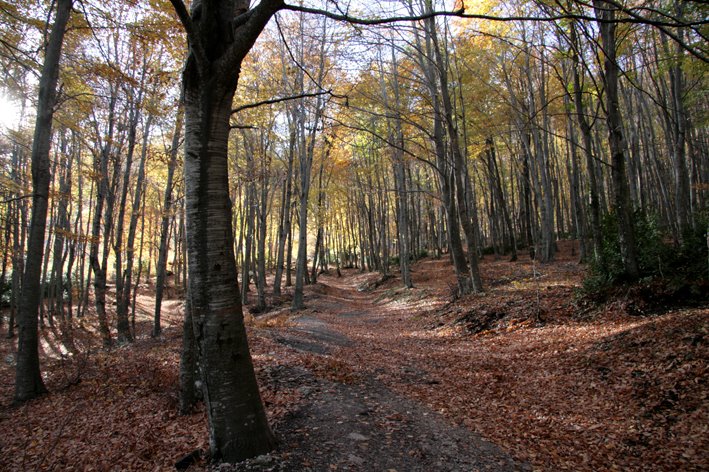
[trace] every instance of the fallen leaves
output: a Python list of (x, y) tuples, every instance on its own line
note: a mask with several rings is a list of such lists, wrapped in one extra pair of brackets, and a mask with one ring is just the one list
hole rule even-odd
[[(383, 280), (372, 292), (357, 292), (377, 277), (346, 270), (343, 279), (322, 276), (323, 285), (309, 288), (318, 296), (309, 300), (312, 313), (353, 342), (335, 347), (326, 355), (298, 351), (273, 340), (281, 334), (294, 331), (288, 315), (280, 313), (258, 318), (250, 325), (250, 340), (263, 397), (272, 424), (277, 428), (303, 399), (308, 387), (296, 372), (304, 368), (327, 380), (351, 384), (366, 376), (478, 433), (541, 470), (593, 471), (598, 470), (705, 470), (709, 465), (709, 346), (709, 310), (705, 308), (672, 310), (655, 317), (630, 316), (621, 302), (610, 302), (592, 316), (574, 305), (574, 292), (584, 272), (568, 257), (541, 267), (522, 257), (517, 263), (487, 259), (481, 266), (488, 292), (451, 302), (448, 286), (453, 274), (447, 260), (422, 260), (413, 267), (415, 289), (400, 289), (398, 279)], [(13, 343), (3, 339), (0, 343), (0, 424), (1, 469), (10, 470), (165, 470), (194, 450), (208, 450), (206, 416), (202, 408), (187, 417), (176, 414), (180, 333), (178, 314), (160, 341), (147, 338), (147, 323), (135, 345), (107, 352), (98, 350), (94, 332), (76, 329), (76, 343), (86, 355), (70, 355), (60, 350), (49, 334), (42, 363), (51, 394), (19, 407), (10, 407), (13, 383)], [(393, 416), (380, 419), (395, 429), (400, 421)]]
[[(366, 299), (356, 298), (342, 310), (369, 314), (342, 321), (339, 306), (322, 315), (354, 342), (354, 348), (343, 348), (336, 354), (354, 369), (374, 377), (392, 389), (480, 433), (541, 470), (701, 470), (709, 465), (709, 403), (707, 397), (709, 355), (704, 334), (709, 330), (709, 309), (674, 310), (655, 317), (632, 316), (621, 306), (607, 306), (594, 317), (577, 317), (574, 293), (582, 278), (582, 268), (567, 258), (542, 267), (542, 274), (527, 258), (515, 263), (487, 260), (482, 265), (488, 292), (450, 302), (447, 286), (453, 279), (447, 261), (425, 260), (415, 266), (414, 291), (399, 290), (396, 280), (388, 281)], [(417, 289), (428, 294), (425, 311), (415, 303)], [(341, 288), (353, 282), (331, 278), (324, 282)]]

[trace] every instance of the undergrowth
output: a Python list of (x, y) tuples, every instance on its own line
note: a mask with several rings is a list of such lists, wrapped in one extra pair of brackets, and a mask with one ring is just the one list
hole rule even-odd
[(709, 255), (706, 238), (709, 218), (705, 217), (697, 220), (693, 228), (685, 233), (680, 242), (675, 242), (671, 236), (661, 229), (655, 216), (637, 212), (634, 219), (640, 279), (633, 281), (628, 281), (624, 268), (620, 250), (617, 219), (614, 214), (607, 215), (602, 222), (602, 248), (600, 256), (590, 261), (588, 274), (583, 283), (582, 295), (601, 302), (620, 290), (660, 305), (693, 304), (708, 302), (709, 288)]

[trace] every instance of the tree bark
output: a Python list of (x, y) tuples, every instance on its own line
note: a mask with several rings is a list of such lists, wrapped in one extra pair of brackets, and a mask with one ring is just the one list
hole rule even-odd
[(232, 101), (238, 83), (240, 64), (281, 2), (274, 0), (261, 2), (246, 14), (250, 2), (241, 0), (234, 2), (193, 1), (190, 19), (181, 2), (173, 1), (188, 31), (190, 53), (183, 75), (185, 102), (185, 200), (189, 285), (193, 332), (198, 352), (203, 395), (208, 415), (211, 456), (216, 460), (235, 462), (267, 452), (274, 447), (274, 439), (269, 427), (259, 393), (247, 340), (238, 288), (231, 219), (232, 214), (228, 183), (228, 140)]
[(434, 56), (437, 66), (444, 117), (453, 157), (453, 177), (452, 182), (455, 188), (455, 193), (457, 200), (458, 213), (466, 240), (468, 252), (467, 258), (472, 292), (482, 292), (483, 288), (477, 260), (478, 256), (477, 242), (471, 213), (476, 211), (475, 207), (468, 208), (468, 202), (462, 177), (467, 174), (467, 166), (462, 153), (453, 113), (453, 108), (448, 84), (447, 69), (438, 41), (435, 23), (431, 18), (429, 32), (431, 36)]
[(628, 183), (626, 172), (625, 146), (622, 129), (623, 127), (618, 94), (618, 78), (620, 70), (616, 55), (616, 30), (617, 24), (609, 21), (615, 19), (615, 8), (612, 3), (601, 0), (594, 0), (593, 4), (596, 12), (603, 50), (604, 63), (603, 82), (605, 86), (608, 139), (611, 155), (612, 171), (612, 180), (614, 192), (614, 208), (618, 221), (618, 227), (620, 250), (626, 277), (632, 281), (640, 277), (637, 255), (636, 241)]
[(27, 250), (27, 260), (23, 277), (23, 284), (18, 314), (19, 330), (14, 400), (21, 403), (47, 391), (41, 376), (39, 361), (37, 313), (41, 299), (41, 290), (40, 283), (50, 184), (49, 158), (52, 130), (52, 122), (56, 101), (56, 94), (62, 45), (72, 6), (73, 0), (57, 0), (55, 21), (48, 42), (40, 78), (38, 103), (31, 159), (32, 165), (33, 203)]
[(151, 127), (153, 119), (153, 115), (149, 114), (145, 123), (141, 155), (138, 172), (135, 184), (135, 189), (133, 197), (132, 210), (130, 217), (128, 235), (126, 243), (126, 250), (127, 256), (125, 272), (122, 278), (123, 286), (122, 297), (117, 299), (118, 309), (125, 316), (126, 330), (130, 335), (130, 326), (128, 316), (130, 306), (132, 285), (133, 268), (135, 256), (135, 239), (137, 230), (138, 220), (141, 214), (145, 209), (144, 204), (141, 209), (142, 194), (144, 190), (145, 168), (148, 153), (149, 139)]
[(128, 122), (128, 148), (126, 153), (124, 173), (115, 231), (114, 244), (115, 264), (116, 302), (117, 340), (119, 344), (133, 342), (126, 307), (122, 304), (124, 288), (123, 265), (123, 243), (125, 216), (128, 195), (130, 187), (130, 179), (137, 135), (137, 128), (140, 116), (140, 103), (142, 99), (142, 87), (137, 98), (132, 105)]
[(172, 202), (173, 182), (179, 147), (181, 130), (183, 125), (184, 109), (181, 102), (178, 107), (176, 120), (171, 145), (166, 185), (163, 202), (163, 208), (161, 221), (160, 242), (158, 260), (156, 267), (156, 285), (154, 321), (153, 325), (152, 336), (155, 337), (159, 336), (161, 332), (161, 306), (163, 295), (165, 280), (165, 270), (167, 261), (169, 224), (171, 216)]
[(292, 191), (293, 169), (295, 146), (295, 132), (291, 130), (290, 137), (287, 161), (287, 168), (284, 185), (282, 203), (281, 214), (278, 233), (277, 252), (275, 275), (273, 287), (273, 295), (277, 297), (281, 295), (281, 289), (284, 266), (284, 262), (290, 266), (290, 260), (285, 260), (286, 241), (291, 230), (291, 209)]
[(573, 64), (572, 68), (573, 78), (573, 95), (576, 118), (580, 129), (583, 143), (582, 147), (586, 161), (589, 182), (592, 243), (594, 258), (603, 268), (605, 264), (602, 253), (601, 210), (598, 181), (595, 170), (596, 166), (592, 150), (592, 138), (591, 127), (588, 122), (585, 112), (580, 74), (579, 47), (576, 30), (576, 25), (572, 22), (570, 33)]

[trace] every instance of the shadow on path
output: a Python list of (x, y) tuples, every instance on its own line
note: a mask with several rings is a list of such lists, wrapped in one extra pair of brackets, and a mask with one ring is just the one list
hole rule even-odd
[[(467, 429), (453, 425), (440, 415), (427, 407), (392, 392), (373, 378), (368, 377), (366, 366), (360, 366), (352, 383), (342, 383), (319, 377), (306, 369), (279, 367), (271, 369), (270, 377), (284, 387), (297, 388), (304, 398), (301, 409), (286, 418), (277, 432), (281, 442), (279, 449), (260, 464), (247, 465), (247, 470), (296, 471), (434, 471), (507, 471), (532, 470), (528, 465), (515, 462), (506, 452)], [(344, 334), (361, 328), (368, 332), (380, 329), (378, 324), (386, 314), (374, 303), (372, 294), (358, 292), (355, 278), (338, 279), (323, 277), (316, 289), (318, 294), (307, 300), (308, 308), (292, 319), (290, 327), (275, 333), (275, 341), (307, 354), (315, 354), (316, 363), (321, 358), (324, 368), (350, 360), (354, 351), (368, 348), (359, 336), (351, 338)]]

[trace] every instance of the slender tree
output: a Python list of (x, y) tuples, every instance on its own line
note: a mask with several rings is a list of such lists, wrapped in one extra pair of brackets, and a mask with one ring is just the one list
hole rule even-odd
[(161, 308), (165, 281), (165, 277), (168, 249), (168, 242), (169, 224), (171, 217), (173, 202), (173, 182), (179, 149), (184, 114), (182, 104), (179, 102), (176, 120), (169, 153), (170, 157), (168, 162), (167, 177), (163, 202), (160, 231), (160, 238), (158, 255), (158, 259), (156, 267), (156, 283), (154, 320), (152, 334), (153, 338), (159, 336), (161, 332)]
[(640, 275), (636, 243), (636, 238), (633, 220), (633, 212), (626, 169), (626, 162), (625, 143), (623, 137), (623, 125), (618, 92), (618, 81), (620, 69), (617, 59), (617, 42), (616, 34), (617, 24), (613, 22), (616, 14), (616, 8), (613, 3), (602, 0), (594, 0), (594, 6), (601, 35), (601, 42), (603, 49), (603, 80), (605, 95), (605, 108), (608, 130), (608, 141), (611, 153), (613, 190), (614, 190), (614, 208), (618, 222), (618, 229), (621, 254), (626, 275), (629, 280), (636, 280)]
[(33, 190), (32, 211), (27, 249), (27, 258), (23, 280), (23, 285), (18, 313), (18, 324), (19, 328), (14, 401), (22, 402), (38, 396), (46, 391), (40, 372), (38, 349), (38, 332), (37, 317), (42, 294), (40, 284), (49, 195), (50, 176), (49, 159), (52, 131), (52, 122), (57, 100), (57, 89), (61, 52), (67, 25), (71, 12), (73, 0), (57, 0), (55, 17), (47, 46), (39, 84), (39, 97), (31, 157)]

